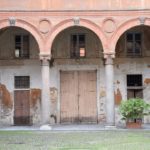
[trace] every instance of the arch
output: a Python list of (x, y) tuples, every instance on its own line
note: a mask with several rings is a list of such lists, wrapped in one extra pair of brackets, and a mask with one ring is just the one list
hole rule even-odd
[[(50, 52), (51, 54), (51, 50), (53, 42), (57, 35), (62, 31), (70, 27), (71, 27), (75, 26), (73, 20), (74, 19), (67, 19), (69, 20), (65, 20), (59, 23), (53, 28), (51, 33), (49, 37), (48, 38), (46, 46), (47, 48)], [(75, 25), (79, 27), (84, 27), (94, 32), (98, 37), (102, 44), (104, 50), (105, 50), (106, 44), (106, 37), (100, 27), (94, 23), (88, 20), (84, 19), (80, 19), (80, 23), (79, 25)]]
[[(140, 20), (139, 18), (136, 18), (129, 20), (124, 23), (121, 25), (119, 27), (113, 35), (110, 40), (110, 47), (114, 52), (115, 53), (116, 46), (119, 39), (123, 34), (124, 33), (128, 30), (134, 27), (139, 26), (141, 25)], [(144, 26), (146, 24), (145, 22)]]
[(38, 31), (37, 31), (36, 27), (35, 27), (31, 24), (26, 21), (20, 19), (16, 19), (16, 22), (14, 26), (10, 26), (9, 23), (8, 19), (3, 19), (5, 20), (1, 20), (0, 23), (0, 29), (2, 29), (8, 27), (18, 27), (23, 29), (31, 33), (35, 39), (38, 45), (39, 49), (39, 51), (43, 50), (44, 49), (43, 45), (43, 41), (42, 37)]

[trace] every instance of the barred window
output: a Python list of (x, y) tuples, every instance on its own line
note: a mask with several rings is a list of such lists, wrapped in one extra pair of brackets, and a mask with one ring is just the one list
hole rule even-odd
[(29, 36), (27, 35), (16, 35), (15, 38), (15, 56), (18, 58), (29, 58)]
[(127, 53), (128, 56), (140, 56), (141, 55), (142, 47), (142, 37), (141, 33), (127, 33), (126, 37), (126, 41)]
[(127, 86), (142, 86), (142, 75), (140, 74), (135, 74), (137, 75), (133, 74), (129, 74), (131, 75), (127, 75)]
[(15, 76), (15, 88), (30, 88), (30, 77), (28, 76)]
[(143, 86), (142, 81), (142, 75), (140, 74), (129, 74), (131, 75), (127, 75), (127, 96), (128, 100), (130, 98), (143, 98), (143, 91), (142, 84)]
[(74, 34), (72, 35), (71, 36), (71, 51), (70, 49), (71, 54), (71, 58), (78, 58), (85, 57), (86, 53), (85, 42), (85, 34)]

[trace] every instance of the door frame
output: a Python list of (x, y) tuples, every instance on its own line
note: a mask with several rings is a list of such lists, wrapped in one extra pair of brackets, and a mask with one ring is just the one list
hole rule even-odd
[(58, 68), (58, 76), (59, 74), (58, 81), (58, 101), (57, 106), (58, 114), (57, 119), (58, 117), (58, 122), (56, 123), (60, 124), (61, 122), (61, 98), (60, 93), (61, 91), (60, 86), (61, 88), (60, 77), (60, 72), (63, 71), (96, 71), (96, 101), (97, 105), (96, 107), (97, 111), (96, 115), (97, 113), (97, 124), (98, 122), (98, 116), (100, 113), (100, 108), (99, 95), (100, 87), (99, 82), (100, 84), (100, 68), (102, 68), (97, 65), (87, 66), (88, 65), (84, 66), (84, 65), (79, 67), (78, 65), (74, 66), (69, 66), (69, 65), (67, 66), (62, 66)]

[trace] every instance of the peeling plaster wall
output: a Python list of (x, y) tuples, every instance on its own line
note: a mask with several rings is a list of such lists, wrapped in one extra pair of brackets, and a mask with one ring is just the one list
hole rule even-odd
[[(82, 60), (70, 64), (66, 64), (65, 59), (64, 61), (65, 63), (61, 65), (56, 62), (54, 63), (54, 67), (50, 68), (50, 96), (52, 104), (51, 113), (53, 115), (51, 119), (53, 119), (53, 123), (55, 123), (54, 117), (56, 116), (57, 123), (59, 123), (60, 111), (60, 70), (97, 70), (97, 99), (98, 117), (98, 121), (101, 125), (101, 123), (105, 123), (106, 119), (105, 109), (106, 103), (105, 104), (106, 99), (106, 95), (105, 78), (105, 70), (102, 59), (97, 62), (95, 58), (95, 63), (93, 59), (93, 61), (83, 64)], [(0, 78), (1, 84), (6, 85), (7, 89), (11, 94), (13, 100), (14, 82), (14, 75), (31, 75), (31, 92), (36, 89), (38, 94), (30, 94), (33, 96), (32, 103), (31, 111), (33, 118), (33, 124), (40, 124), (40, 100), (41, 78), (41, 70), (40, 61), (35, 62), (30, 60), (31, 61), (24, 61), (24, 66), (0, 66)], [(149, 93), (150, 87), (150, 71), (149, 66), (150, 62), (149, 58), (122, 58), (116, 58), (114, 68), (115, 66), (115, 77), (114, 81), (115, 91), (116, 96), (119, 97), (119, 101), (123, 100), (127, 100), (126, 74), (143, 74), (143, 79), (144, 91), (143, 89), (144, 100), (150, 102), (150, 97)], [(1, 118), (1, 124), (4, 123), (13, 124), (13, 109), (10, 109), (8, 117)], [(119, 115), (118, 108), (119, 105), (116, 105), (116, 121), (118, 124), (121, 120), (121, 116)], [(148, 124), (150, 120), (149, 117), (145, 117), (144, 121)], [(2, 103), (0, 106), (2, 109)]]
[[(6, 85), (7, 88), (11, 95), (13, 103), (13, 107), (9, 110), (9, 114), (7, 113), (1, 115), (0, 121), (0, 125), (5, 124), (9, 125), (13, 125), (14, 105), (14, 76), (27, 75), (31, 76), (30, 77), (31, 82), (30, 87), (30, 97), (30, 111), (32, 118), (33, 125), (34, 124), (40, 124), (41, 118), (40, 120), (41, 114), (41, 84), (42, 86), (41, 77), (41, 68), (40, 61), (27, 60), (22, 62), (23, 65), (9, 66), (0, 66), (0, 80), (1, 84)], [(79, 62), (74, 62), (74, 64), (70, 64), (60, 65), (54, 64), (54, 67), (50, 68), (50, 90), (51, 112), (51, 122), (55, 124), (55, 123), (59, 123), (60, 115), (60, 70), (97, 70), (97, 103), (98, 119), (99, 123), (104, 123), (106, 118), (105, 111), (105, 98), (106, 94), (105, 87), (105, 75), (103, 62), (100, 58), (99, 61), (96, 60), (86, 64), (86, 62), (83, 64), (82, 60), (78, 61)], [(2, 108), (3, 106), (1, 103), (0, 107)]]
[(41, 115), (40, 117), (41, 111), (41, 89), (33, 88), (30, 90), (30, 111), (32, 118), (33, 125), (34, 124), (40, 124), (40, 123), (41, 117), (40, 119)]
[[(150, 65), (150, 61), (149, 58), (116, 58), (115, 61), (115, 78), (114, 82), (115, 88), (116, 93), (119, 89), (122, 100), (126, 100), (127, 98), (127, 87), (126, 78), (127, 74), (142, 74), (143, 78), (143, 99), (146, 101), (150, 103), (150, 93), (149, 95), (150, 86), (149, 82), (150, 76), (150, 70), (148, 66), (149, 63)], [(118, 123), (120, 121), (120, 117), (117, 107), (118, 109), (118, 105), (116, 105), (116, 119)], [(150, 117), (145, 117), (144, 120), (145, 123), (150, 123)]]
[[(103, 124), (106, 120), (105, 109), (105, 98), (106, 94), (105, 87), (105, 76), (104, 63), (102, 58), (103, 56), (103, 51), (101, 43), (97, 36), (91, 31), (85, 28), (77, 27), (72, 27), (74, 28), (69, 28), (65, 30), (58, 35), (54, 41), (52, 49), (52, 56), (54, 59), (53, 66), (50, 71), (51, 72), (50, 79), (50, 86), (54, 85), (54, 87), (58, 90), (57, 117), (57, 121), (59, 124), (60, 120), (60, 100), (61, 102), (60, 95), (60, 80), (59, 82), (60, 76), (60, 70), (66, 71), (75, 70), (97, 70), (97, 106), (98, 122)], [(76, 33), (84, 33), (86, 37), (86, 58), (80, 59), (70, 59), (70, 35)]]
[[(30, 111), (33, 118), (33, 124), (37, 124), (40, 123), (40, 113), (41, 115), (40, 108), (40, 94), (38, 95), (33, 94), (33, 90), (38, 89), (38, 93), (41, 91), (39, 91), (41, 88), (41, 69), (40, 62), (39, 60), (35, 61), (30, 60), (30, 61), (27, 60), (22, 63), (25, 65), (7, 66), (1, 66), (0, 64), (0, 81), (1, 85), (3, 85), (7, 88), (7, 92), (9, 92), (11, 97), (12, 103), (12, 107), (4, 106), (4, 104), (2, 104), (2, 98), (0, 98), (0, 110), (4, 112), (2, 113), (1, 111), (0, 118), (0, 125), (5, 124), (9, 125), (13, 125), (14, 107), (14, 89), (15, 91), (14, 84), (14, 76), (30, 76), (30, 83), (31, 93), (30, 97), (31, 97), (30, 101), (31, 105), (31, 111)], [(33, 103), (33, 97), (35, 101)], [(9, 63), (11, 63), (10, 61)], [(34, 97), (35, 96), (37, 97)]]
[[(80, 70), (97, 70), (97, 106), (98, 122), (100, 123), (104, 123), (105, 121), (105, 95), (106, 97), (105, 93), (101, 95), (100, 93), (103, 92), (105, 92), (105, 79), (104, 81), (105, 76), (104, 67), (102, 63), (102, 60), (99, 60), (99, 63), (95, 64), (84, 64), (80, 65), (79, 62), (75, 64), (71, 65), (72, 64), (59, 65), (55, 65), (55, 67), (51, 68), (50, 73), (51, 78), (50, 79), (50, 84), (52, 88), (51, 89), (51, 106), (53, 106), (51, 109), (52, 115), (53, 113), (56, 117), (57, 115), (57, 123), (61, 122), (60, 121), (60, 100), (61, 102), (60, 95), (60, 71)], [(56, 105), (56, 100), (58, 101)], [(57, 106), (57, 110), (56, 108)]]
[[(104, 63), (102, 57), (102, 47), (97, 38), (91, 31), (84, 29), (85, 30), (80, 30), (76, 28), (73, 31), (71, 28), (61, 33), (55, 40), (53, 47), (53, 53), (54, 61), (52, 66), (50, 69), (50, 90), (51, 112), (51, 122), (55, 124), (60, 122), (60, 70), (97, 70), (97, 104), (98, 122), (101, 124), (105, 123), (106, 119), (106, 109), (105, 111), (106, 103), (106, 93), (107, 93), (105, 85), (105, 68)], [(8, 107), (6, 113), (5, 110), (3, 115), (1, 112), (0, 119), (0, 124), (13, 124), (14, 104), (13, 94), (14, 92), (14, 76), (25, 75), (29, 75), (31, 80), (31, 87), (30, 111), (33, 118), (33, 124), (40, 124), (41, 110), (40, 106), (41, 104), (41, 90), (42, 86), (41, 75), (41, 64), (38, 59), (22, 60), (16, 60), (13, 59), (9, 60), (0, 60), (0, 83), (6, 86), (6, 88), (9, 93), (12, 100), (12, 108)], [(120, 41), (123, 41), (118, 44), (117, 51), (117, 58), (114, 59), (114, 68), (115, 76), (114, 83), (115, 91), (114, 95), (116, 100), (116, 124), (121, 123), (121, 117), (118, 111), (118, 107), (121, 101), (127, 99), (126, 74), (143, 74), (143, 85), (144, 87), (143, 92), (144, 100), (150, 102), (150, 96), (149, 92), (150, 88), (150, 62), (149, 58), (150, 54), (149, 48), (150, 46), (147, 39), (149, 36), (149, 32), (146, 27), (146, 29), (140, 29), (141, 31), (145, 30), (143, 39), (144, 38), (146, 42), (144, 45), (143, 58), (126, 58), (125, 53), (125, 34)], [(86, 33), (88, 38), (87, 39), (88, 44), (86, 48), (87, 48), (87, 54), (88, 58), (82, 59), (69, 59), (69, 42), (65, 39), (69, 39), (69, 35), (75, 32)], [(12, 57), (13, 55), (9, 48), (13, 51), (12, 46), (6, 44), (6, 39), (8, 35), (6, 30), (6, 33), (7, 35), (3, 41), (3, 43), (0, 39), (0, 45), (1, 57), (6, 59)], [(33, 50), (31, 51), (33, 58), (37, 58), (37, 47), (32, 44)], [(4, 105), (0, 96), (0, 110), (4, 110)], [(145, 117), (144, 120), (145, 123), (150, 123), (150, 117)], [(6, 48), (6, 52), (1, 52)], [(7, 47), (2, 47), (5, 45)]]
[(11, 117), (10, 117), (12, 114), (13, 103), (12, 98), (12, 93), (10, 93), (5, 85), (1, 84), (0, 85), (0, 124), (5, 124), (10, 121), (11, 121)]
[[(80, 33), (81, 32), (86, 32), (89, 30), (81, 30), (81, 31), (77, 29), (72, 30), (71, 28), (59, 34), (59, 35), (55, 40), (53, 47), (54, 67), (52, 67), (51, 72), (51, 84), (55, 85), (54, 87), (58, 89), (58, 117), (59, 119), (60, 107), (60, 97), (59, 93), (60, 89), (59, 90), (60, 85), (59, 76), (59, 71), (62, 70), (86, 70), (91, 69), (91, 70), (95, 68), (97, 69), (97, 99), (98, 117), (98, 121), (101, 125), (102, 124), (106, 122), (106, 109), (105, 111), (106, 103), (106, 93), (107, 93), (105, 85), (105, 68), (104, 63), (101, 58), (102, 56), (102, 48), (100, 43), (98, 46), (99, 52), (99, 58), (96, 58), (96, 55), (93, 55), (96, 53), (95, 49), (95, 45), (89, 48), (90, 42), (96, 38), (96, 36), (92, 36), (90, 32), (88, 33), (91, 38), (88, 43), (87, 47), (87, 55), (90, 51), (89, 57), (91, 58), (79, 59), (69, 59), (69, 42), (66, 41), (69, 39), (69, 35), (75, 31)], [(126, 53), (125, 49), (126, 49), (125, 37), (126, 33), (122, 36), (118, 43), (117, 48), (117, 58), (114, 59), (114, 71), (115, 75), (114, 84), (115, 90), (114, 94), (115, 100), (115, 113), (116, 123), (118, 124), (122, 123), (121, 116), (118, 109), (120, 104), (122, 100), (126, 100), (128, 98), (127, 97), (126, 74), (141, 74), (143, 75), (143, 79), (144, 91), (143, 89), (144, 100), (149, 101), (150, 101), (149, 97), (150, 81), (149, 83), (150, 73), (149, 67), (150, 65), (150, 61), (148, 57), (150, 53), (149, 49), (150, 45), (148, 41), (150, 33), (150, 29), (149, 31), (147, 27), (138, 27), (130, 30), (128, 31), (133, 32), (142, 32), (143, 34), (142, 38), (144, 42), (142, 46), (143, 50), (142, 54), (143, 54), (144, 58), (126, 58)], [(149, 117), (143, 119), (145, 123), (149, 123)]]
[[(150, 103), (150, 92), (149, 94), (150, 86), (149, 82), (150, 76), (150, 58), (149, 60), (150, 54), (150, 44), (149, 40), (150, 35), (150, 31), (148, 27), (143, 27), (139, 26), (141, 27), (136, 27), (129, 30), (127, 31), (132, 32), (141, 32), (142, 34), (142, 57), (133, 57), (131, 58), (126, 56), (126, 40), (125, 40), (127, 32), (123, 34), (119, 40), (116, 48), (116, 52), (117, 58), (115, 58), (115, 78), (114, 82), (115, 88), (115, 94), (117, 94), (118, 89), (119, 91), (120, 98), (121, 96), (123, 101), (127, 99), (127, 83), (126, 78), (127, 74), (142, 74), (143, 78), (143, 99), (148, 102)], [(118, 105), (116, 105), (116, 120), (117, 122), (121, 122), (121, 117), (119, 114), (118, 109)], [(150, 116), (148, 117), (144, 117), (144, 122), (146, 123), (150, 123)]]
[[(33, 36), (28, 32), (20, 28), (12, 27), (8, 27), (10, 28), (5, 28), (1, 30), (0, 31), (0, 83), (5, 86), (8, 90), (10, 94), (12, 101), (12, 106), (11, 110), (7, 105), (7, 107), (1, 104), (1, 115), (0, 120), (0, 124), (13, 124), (14, 109), (14, 89), (15, 91), (14, 84), (14, 76), (26, 76), (26, 75), (30, 76), (30, 81), (31, 81), (30, 85), (31, 87), (30, 101), (34, 100), (33, 99), (32, 95), (33, 93), (33, 89), (37, 89), (35, 88), (41, 89), (41, 68), (38, 54), (39, 52), (38, 44), (37, 43)], [(15, 59), (15, 35), (29, 35), (29, 40), (30, 59)], [(30, 114), (32, 117), (32, 123), (35, 124), (40, 122), (40, 99), (38, 96), (35, 104), (30, 106), (31, 107)], [(3, 96), (1, 99), (4, 100)]]

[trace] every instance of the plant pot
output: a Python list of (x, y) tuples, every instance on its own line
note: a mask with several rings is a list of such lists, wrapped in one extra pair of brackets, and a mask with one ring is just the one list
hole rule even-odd
[(138, 121), (136, 122), (126, 122), (126, 127), (129, 129), (141, 129), (142, 127), (142, 121)]

